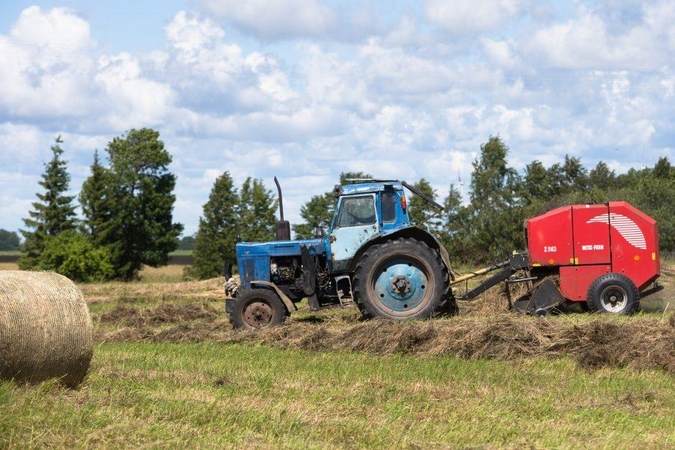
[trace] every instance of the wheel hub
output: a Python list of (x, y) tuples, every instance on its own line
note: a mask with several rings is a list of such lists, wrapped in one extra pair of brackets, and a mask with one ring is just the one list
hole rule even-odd
[(380, 274), (374, 281), (374, 289), (376, 297), (383, 306), (395, 312), (404, 312), (419, 306), (425, 299), (428, 280), (424, 272), (408, 261), (402, 261), (392, 261), (381, 269)]
[(247, 306), (244, 312), (243, 317), (244, 322), (249, 326), (255, 328), (263, 327), (271, 322), (273, 314), (271, 306), (264, 302), (253, 302)]
[(622, 310), (626, 306), (627, 298), (627, 294), (623, 290), (618, 287), (610, 287), (605, 290), (601, 295), (601, 299), (604, 309), (610, 312), (617, 312)]
[(394, 292), (401, 296), (403, 296), (411, 291), (411, 283), (408, 277), (398, 275), (392, 281), (392, 292)]

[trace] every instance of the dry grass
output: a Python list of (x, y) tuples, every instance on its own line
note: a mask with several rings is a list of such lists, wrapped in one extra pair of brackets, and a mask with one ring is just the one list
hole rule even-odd
[(99, 303), (99, 302), (110, 303), (120, 302), (125, 303), (148, 302), (163, 302), (178, 299), (182, 300), (189, 299), (224, 300), (224, 278), (221, 277), (203, 281), (177, 282), (170, 283), (164, 282), (135, 282), (131, 283), (115, 282), (92, 284), (83, 284), (79, 286), (88, 302)]
[[(657, 368), (675, 374), (675, 316), (667, 312), (670, 299), (668, 287), (672, 281), (667, 268), (663, 282), (667, 288), (650, 298), (656, 314), (640, 314), (628, 317), (582, 314), (555, 315), (542, 318), (525, 317), (509, 311), (505, 287), (495, 287), (472, 301), (459, 302), (459, 314), (455, 317), (413, 322), (362, 321), (356, 308), (340, 308), (319, 312), (310, 312), (304, 304), (280, 327), (254, 331), (234, 331), (223, 311), (223, 278), (198, 282), (114, 284), (83, 286), (86, 299), (96, 302), (108, 302), (108, 306), (95, 315), (96, 339), (102, 341), (186, 342), (264, 343), (281, 348), (317, 351), (363, 351), (377, 354), (454, 355), (469, 359), (486, 358), (504, 360), (540, 357), (546, 358), (572, 357), (584, 368), (612, 367)], [(513, 300), (524, 292), (525, 286), (511, 287)]]
[[(361, 321), (355, 309), (338, 309), (330, 313), (313, 313), (304, 309), (292, 316), (283, 326), (253, 331), (234, 331), (222, 311), (222, 303), (190, 302), (192, 295), (185, 296), (185, 303), (163, 303), (153, 307), (135, 307), (128, 304), (120, 305), (97, 317), (96, 339), (100, 341), (257, 343), (264, 343), (278, 348), (323, 351), (367, 352), (375, 354), (453, 355), (468, 359), (483, 358), (505, 360), (539, 357), (547, 358), (572, 357), (584, 368), (614, 367), (657, 368), (675, 374), (675, 316), (646, 314), (630, 317), (578, 314), (540, 318), (522, 316), (508, 311), (505, 300), (497, 293), (476, 304), (462, 305), (459, 316), (426, 321), (394, 322), (383, 320)], [(200, 283), (192, 283), (191, 287), (199, 292)], [(204, 285), (216, 285), (216, 281), (206, 281)]]

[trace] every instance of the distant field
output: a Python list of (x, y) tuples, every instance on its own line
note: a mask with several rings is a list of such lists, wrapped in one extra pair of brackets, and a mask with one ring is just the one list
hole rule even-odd
[(12, 263), (17, 261), (21, 255), (21, 252), (17, 251), (0, 251), (0, 264), (5, 263)]
[[(180, 251), (173, 252), (169, 254), (170, 258), (169, 263), (171, 265), (192, 265), (192, 250), (178, 250)], [(12, 263), (16, 263), (21, 256), (21, 252), (17, 251), (0, 251), (0, 270), (7, 270), (7, 268), (2, 266), (3, 264)]]

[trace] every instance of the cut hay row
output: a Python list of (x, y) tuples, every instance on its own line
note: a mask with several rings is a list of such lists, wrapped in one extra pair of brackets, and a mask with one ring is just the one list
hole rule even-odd
[(52, 378), (59, 378), (63, 384), (73, 387), (81, 382), (87, 371), (92, 357), (93, 347), (91, 318), (85, 301), (80, 291), (69, 279), (54, 273), (44, 272), (1, 271), (0, 276), (0, 379), (33, 382), (43, 381)]
[(448, 319), (405, 322), (401, 323), (382, 320), (362, 321), (350, 319), (292, 319), (283, 326), (251, 331), (235, 331), (221, 313), (206, 305), (193, 304), (184, 306), (166, 305), (140, 310), (123, 306), (100, 316), (96, 340), (108, 341), (263, 343), (280, 348), (314, 351), (353, 351), (377, 354), (452, 355), (469, 359), (484, 358), (507, 360), (535, 357), (572, 357), (584, 368), (615, 367), (630, 367), (638, 369), (661, 369), (675, 375), (675, 316), (647, 317), (633, 317), (626, 320), (597, 315), (591, 319), (577, 322), (558, 317), (535, 318), (504, 312), (498, 312), (484, 316), (464, 315)]

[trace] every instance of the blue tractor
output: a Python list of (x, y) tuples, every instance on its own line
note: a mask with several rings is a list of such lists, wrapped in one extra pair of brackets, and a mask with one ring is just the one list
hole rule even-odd
[(457, 307), (450, 286), (454, 278), (447, 251), (433, 235), (410, 223), (404, 187), (440, 208), (438, 204), (402, 180), (350, 180), (344, 185), (335, 186), (335, 213), (327, 234), (304, 240), (290, 240), (290, 225), (284, 220), (281, 190), (275, 177), (279, 190), (280, 220), (277, 225), (277, 240), (272, 242), (246, 242), (235, 245), (240, 283), (227, 282), (226, 289), (231, 298), (226, 299), (226, 309), (235, 328), (259, 328), (282, 323), (297, 308), (296, 304), (306, 297), (311, 310), (355, 303), (365, 318), (379, 317), (397, 320), (424, 318), (454, 313)]

